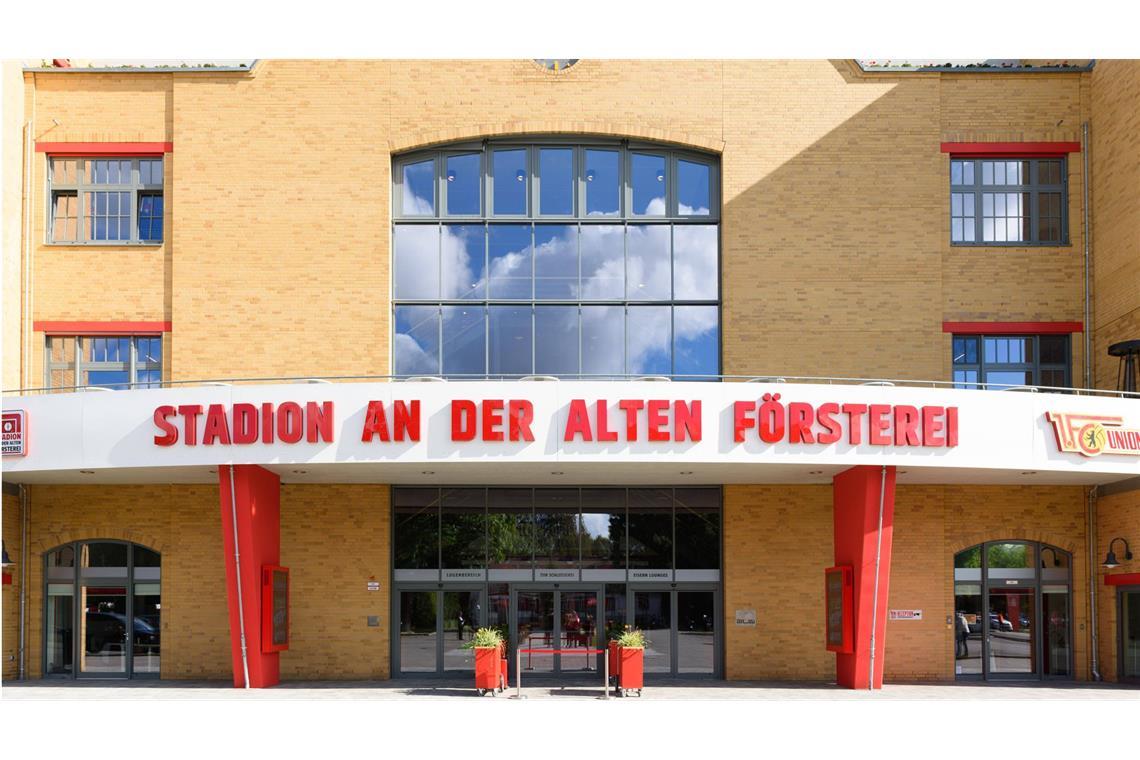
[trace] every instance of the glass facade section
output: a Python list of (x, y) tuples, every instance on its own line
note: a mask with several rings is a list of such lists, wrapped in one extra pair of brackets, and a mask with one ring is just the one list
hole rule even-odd
[(1021, 160), (991, 159), (951, 160), (950, 217), (950, 240), (954, 245), (1062, 245), (1068, 243), (1066, 161), (1062, 158)]
[(71, 336), (49, 335), (46, 339), (44, 371), (46, 387), (72, 391), (76, 387), (103, 387), (117, 390), (162, 387), (162, 338), (158, 336), (131, 337), (111, 336)]
[(163, 158), (123, 159), (51, 158), (48, 173), (51, 218), (48, 222), (49, 241), (53, 243), (78, 244), (93, 243), (108, 245), (141, 244), (160, 244), (163, 240), (164, 225), (163, 178)]
[[(398, 376), (429, 375), (512, 378), (535, 374), (575, 377), (621, 378), (631, 375), (720, 375), (718, 165), (714, 158), (670, 149), (644, 150), (616, 142), (527, 145), (501, 141), (478, 148), (439, 149), (397, 159), (394, 191), (399, 197), (393, 232), (393, 366)], [(486, 342), (485, 361), (478, 358), (479, 335)]]
[(973, 336), (955, 335), (952, 340), (953, 379), (956, 387), (996, 389), (1025, 386), (1039, 386), (1053, 388), (1066, 388), (1070, 386), (1071, 369), (1070, 352), (1070, 336), (1066, 334), (1021, 336)]

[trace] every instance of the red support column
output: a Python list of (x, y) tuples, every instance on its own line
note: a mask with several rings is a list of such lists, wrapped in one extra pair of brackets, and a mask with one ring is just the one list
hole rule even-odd
[[(244, 687), (241, 640), (243, 617), (249, 674), (249, 685), (253, 688), (273, 686), (279, 682), (279, 656), (277, 652), (264, 652), (262, 647), (261, 572), (262, 565), (280, 565), (280, 481), (277, 475), (257, 465), (219, 465), (219, 473), (221, 513), (229, 611), (234, 687)], [(234, 548), (234, 529), (235, 503), (241, 574), (239, 580)], [(242, 602), (239, 607), (239, 582)]]
[[(835, 565), (850, 565), (853, 569), (853, 623), (854, 651), (850, 654), (837, 654), (837, 681), (840, 686), (856, 689), (868, 689), (870, 679), (872, 619), (876, 616), (873, 688), (882, 688), (892, 538), (895, 480), (895, 466), (884, 467), (856, 465), (833, 478), (834, 546)], [(877, 547), (880, 555), (878, 582), (878, 611), (874, 617), (876, 557)], [(882, 506), (882, 528), (881, 545), (878, 541), (880, 498)]]

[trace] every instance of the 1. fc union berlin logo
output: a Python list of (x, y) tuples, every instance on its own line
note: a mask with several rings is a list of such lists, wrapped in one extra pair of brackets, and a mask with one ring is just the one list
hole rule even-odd
[(1123, 428), (1123, 417), (1052, 412), (1045, 415), (1053, 427), (1059, 451), (1071, 453), (1079, 453), (1087, 457), (1092, 457), (1104, 454), (1116, 454), (1140, 456), (1140, 430)]

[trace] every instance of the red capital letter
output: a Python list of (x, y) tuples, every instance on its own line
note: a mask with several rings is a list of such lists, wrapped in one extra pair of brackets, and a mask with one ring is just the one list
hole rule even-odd
[(663, 428), (670, 422), (663, 412), (668, 409), (670, 403), (666, 400), (648, 400), (647, 413), (648, 441), (668, 441), (670, 437), (669, 431)]
[(945, 438), (940, 434), (943, 429), (943, 423), (938, 417), (944, 413), (943, 407), (937, 406), (923, 406), (922, 411), (922, 426), (923, 446), (930, 447), (939, 447), (945, 445)]
[(319, 405), (315, 402), (306, 402), (306, 442), (313, 443), (323, 441), (329, 443), (333, 442), (334, 434), (334, 402), (326, 401)]
[(593, 440), (588, 413), (584, 399), (573, 399), (570, 403), (566, 428), (564, 432), (564, 441), (573, 441), (576, 436), (581, 436), (582, 440), (588, 442)]
[(502, 411), (505, 403), (499, 399), (487, 399), (482, 402), (482, 436), (484, 441), (504, 441), (504, 434), (499, 427), (502, 423)]
[(186, 445), (190, 446), (197, 445), (197, 417), (201, 414), (202, 410), (201, 405), (180, 405), (178, 408), (178, 413), (184, 417), (184, 434), (183, 438)]
[(508, 405), (509, 427), (509, 440), (514, 441), (534, 441), (534, 437), (530, 427), (533, 420), (533, 403), (528, 400), (511, 400)]
[(894, 441), (896, 446), (920, 446), (920, 439), (918, 428), (920, 417), (917, 408), (909, 405), (899, 405), (894, 408)]
[(867, 411), (867, 406), (863, 404), (844, 404), (842, 407), (842, 412), (847, 414), (849, 422), (849, 443), (856, 446), (862, 442), (861, 429), (862, 429), (861, 420), (862, 415)]
[(277, 414), (277, 437), (284, 443), (293, 444), (299, 442), (304, 435), (303, 412), (299, 404), (295, 402), (285, 402), (278, 407)]
[(618, 440), (618, 436), (616, 432), (609, 429), (608, 424), (608, 402), (604, 399), (596, 400), (597, 438), (598, 442), (613, 442)]
[(820, 405), (816, 411), (818, 423), (825, 428), (827, 432), (821, 433), (817, 436), (817, 441), (822, 444), (829, 444), (837, 442), (842, 438), (842, 428), (839, 422), (833, 417), (841, 412), (838, 404), (829, 402)]
[(683, 401), (674, 401), (674, 441), (688, 440), (693, 441), (701, 441), (702, 427), (701, 400), (695, 400), (687, 404)]
[(788, 404), (789, 422), (789, 443), (815, 443), (815, 438), (811, 429), (813, 424), (814, 410), (810, 404), (801, 402), (792, 402)]
[(168, 418), (176, 414), (176, 410), (174, 406), (166, 405), (156, 407), (153, 418), (155, 424), (164, 434), (154, 436), (154, 444), (162, 446), (170, 446), (177, 442), (178, 438), (177, 428), (167, 420)]
[(754, 402), (748, 401), (736, 401), (733, 406), (734, 422), (734, 441), (738, 443), (745, 441), (745, 430), (755, 427), (755, 420), (749, 416), (755, 407)]
[(222, 404), (211, 404), (208, 409), (203, 434), (203, 445), (212, 445), (216, 442), (225, 445), (230, 445), (231, 441), (228, 422), (226, 418), (225, 409)]
[(645, 405), (643, 400), (622, 400), (617, 404), (625, 413), (627, 426), (626, 437), (627, 441), (634, 441), (638, 440), (638, 427), (637, 414)]
[(367, 406), (361, 440), (366, 443), (371, 442), (374, 437), (379, 436), (381, 441), (390, 441), (390, 436), (386, 416), (382, 402), (378, 400), (370, 400)]
[(451, 405), (452, 441), (470, 441), (474, 439), (476, 431), (475, 419), (477, 415), (474, 402), (469, 400), (453, 400)]
[(232, 439), (235, 444), (251, 444), (256, 442), (258, 434), (258, 422), (257, 407), (252, 404), (244, 403), (235, 403), (233, 407), (233, 421)]
[(891, 439), (889, 432), (890, 422), (889, 415), (891, 411), (890, 405), (871, 404), (869, 408), (869, 443), (873, 445), (890, 445)]
[(946, 407), (946, 447), (956, 447), (958, 444), (958, 407)]
[(420, 441), (420, 400), (413, 400), (407, 403), (399, 400), (393, 402), (394, 432), (395, 441), (411, 440), (416, 442)]

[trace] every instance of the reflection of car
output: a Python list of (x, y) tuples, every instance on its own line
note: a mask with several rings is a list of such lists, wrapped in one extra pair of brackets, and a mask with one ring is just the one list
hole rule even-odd
[[(86, 652), (95, 653), (104, 651), (110, 646), (125, 646), (126, 616), (120, 613), (104, 612), (87, 612), (86, 617)], [(158, 629), (144, 618), (135, 616), (133, 623), (134, 644), (158, 644), (160, 635)]]
[(1028, 629), (1030, 626), (1030, 621), (1028, 615), (1022, 612), (1019, 619), (1020, 627), (1023, 629)]
[(997, 613), (991, 612), (989, 616), (990, 628), (991, 630), (995, 630), (1009, 632), (1013, 632), (1013, 624)]

